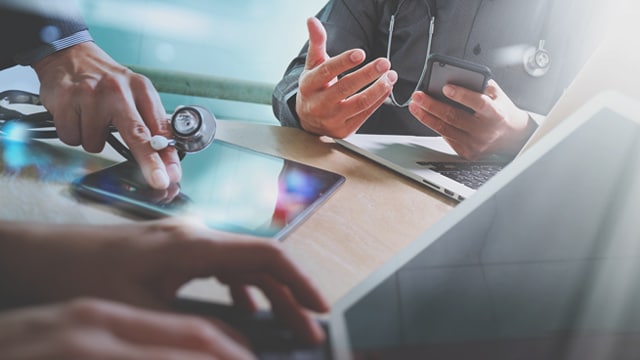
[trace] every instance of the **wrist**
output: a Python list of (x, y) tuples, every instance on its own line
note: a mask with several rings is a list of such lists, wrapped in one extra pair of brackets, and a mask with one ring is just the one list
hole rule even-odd
[(16, 62), (21, 65), (30, 65), (32, 66), (49, 56), (58, 52), (79, 44), (87, 42), (92, 42), (93, 40), (88, 30), (83, 30), (54, 41), (50, 43), (44, 44), (33, 49), (15, 55)]

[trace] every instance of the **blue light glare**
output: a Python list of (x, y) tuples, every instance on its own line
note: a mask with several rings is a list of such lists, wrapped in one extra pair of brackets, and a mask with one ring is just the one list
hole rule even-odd
[(24, 142), (17, 140), (7, 138), (2, 140), (4, 151), (2, 152), (3, 158), (3, 162), (6, 169), (12, 172), (18, 172), (30, 164), (30, 159), (29, 159), (27, 146)]
[(89, 171), (94, 171), (108, 164), (97, 158), (86, 157), (83, 153), (72, 150), (67, 150), (28, 139), (25, 129), (21, 126), (11, 126), (5, 125), (0, 132), (0, 159), (1, 163), (0, 170), (9, 174), (23, 176), (45, 182), (69, 182)]
[(27, 129), (27, 125), (17, 122), (7, 122), (2, 128), (1, 132), (7, 140), (25, 142), (28, 138)]
[(310, 176), (302, 171), (292, 171), (287, 174), (285, 181), (285, 189), (286, 193), (294, 194), (303, 198), (307, 201), (314, 197), (320, 184), (316, 178)]

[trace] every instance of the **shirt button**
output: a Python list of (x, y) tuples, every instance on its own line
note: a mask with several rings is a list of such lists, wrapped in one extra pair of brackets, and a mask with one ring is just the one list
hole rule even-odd
[(477, 56), (478, 54), (479, 56), (482, 51), (482, 49), (480, 45), (481, 44), (477, 44), (473, 49), (473, 54)]

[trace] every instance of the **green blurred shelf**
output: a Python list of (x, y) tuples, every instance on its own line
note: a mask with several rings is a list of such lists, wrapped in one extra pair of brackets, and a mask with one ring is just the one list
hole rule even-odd
[(271, 105), (272, 101), (272, 94), (275, 84), (248, 81), (237, 79), (174, 71), (130, 65), (130, 69), (147, 77), (153, 84), (160, 93), (178, 94), (251, 103)]

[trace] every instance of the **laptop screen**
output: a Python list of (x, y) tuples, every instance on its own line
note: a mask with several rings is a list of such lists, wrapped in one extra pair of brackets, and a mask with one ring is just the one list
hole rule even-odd
[(342, 300), (332, 317), (332, 338), (339, 358), (372, 359), (423, 358), (452, 359), (596, 359), (640, 358), (640, 224), (637, 220), (640, 204), (640, 116), (630, 118), (608, 108), (579, 112), (538, 145), (499, 174), (475, 195), (455, 208), (451, 213)]

